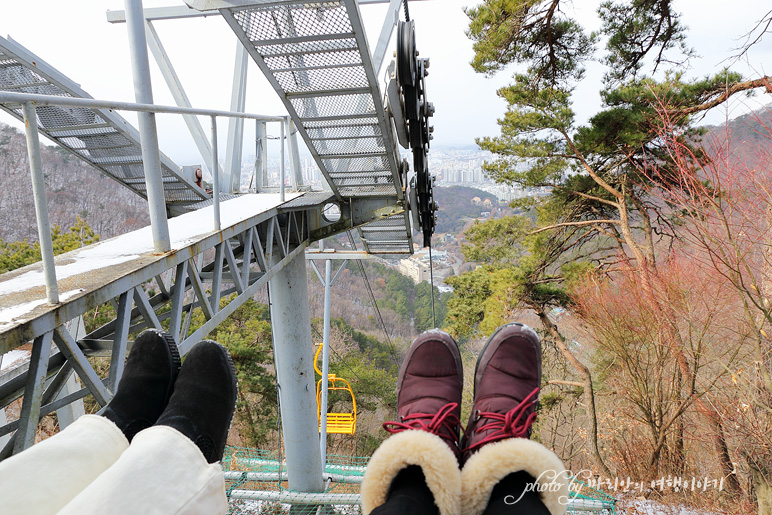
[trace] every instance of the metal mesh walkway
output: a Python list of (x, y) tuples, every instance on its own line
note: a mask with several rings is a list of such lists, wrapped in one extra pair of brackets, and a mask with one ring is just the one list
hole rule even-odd
[[(244, 7), (221, 8), (220, 12), (278, 93), (337, 199), (373, 197), (403, 200), (404, 168), (397, 150), (393, 128), (386, 114), (356, 0), (301, 0), (303, 1), (260, 2)], [(393, 216), (366, 226), (359, 232), (369, 253), (412, 253), (412, 238), (407, 213)], [(188, 1), (192, 7), (201, 2)]]
[[(138, 131), (119, 115), (106, 109), (72, 108), (53, 106), (38, 106), (37, 113), (40, 131), (61, 146), (141, 196), (147, 198), (143, 164)], [(80, 98), (93, 98), (75, 83), (13, 40), (0, 38), (0, 90), (21, 93), (28, 93)], [(183, 207), (187, 204), (208, 199), (206, 192), (180, 175), (178, 166), (162, 154), (161, 159), (165, 200), (170, 207)], [(0, 108), (21, 120), (23, 116), (21, 105), (0, 104)]]

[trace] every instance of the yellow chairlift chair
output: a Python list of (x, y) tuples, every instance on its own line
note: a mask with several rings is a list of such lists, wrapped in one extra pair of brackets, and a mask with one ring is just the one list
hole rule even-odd
[[(350, 383), (346, 380), (333, 374), (328, 374), (328, 378), (329, 384), (328, 391), (347, 391), (351, 397), (352, 411), (347, 413), (327, 413), (327, 434), (354, 434), (356, 429), (357, 410), (356, 405), (356, 400), (352, 389)], [(317, 382), (316, 394), (317, 402), (317, 411), (320, 430), (321, 432), (321, 398), (322, 384), (323, 378)], [(317, 365), (317, 361), (323, 345), (318, 343), (314, 363), (315, 372), (322, 376), (322, 374)]]

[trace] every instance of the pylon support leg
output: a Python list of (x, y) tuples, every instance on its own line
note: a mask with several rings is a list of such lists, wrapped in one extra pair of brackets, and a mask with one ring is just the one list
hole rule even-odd
[[(303, 492), (321, 492), (324, 488), (322, 475), (315, 393), (312, 344), (305, 259), (303, 254), (299, 254), (270, 280), (271, 319), (275, 353), (275, 362), (280, 399), (283, 435), (290, 489)], [(277, 262), (280, 254), (274, 249), (271, 260)]]

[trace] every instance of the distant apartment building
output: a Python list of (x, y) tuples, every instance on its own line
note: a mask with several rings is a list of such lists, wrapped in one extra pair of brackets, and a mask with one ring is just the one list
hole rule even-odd
[(399, 270), (402, 274), (412, 279), (417, 284), (426, 281), (430, 281), (430, 270), (428, 266), (421, 262), (409, 259), (404, 259), (400, 261)]

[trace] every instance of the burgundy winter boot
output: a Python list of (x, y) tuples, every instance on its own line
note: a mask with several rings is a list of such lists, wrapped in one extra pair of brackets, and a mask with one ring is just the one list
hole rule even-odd
[(423, 332), (412, 344), (401, 366), (398, 378), (397, 393), (397, 413), (400, 421), (384, 423), (384, 428), (392, 434), (411, 429), (418, 429), (432, 433), (443, 439), (450, 447), (456, 456), (460, 458), (459, 440), (460, 436), (460, 408), (463, 384), (463, 369), (457, 344), (447, 333), (437, 330)]
[(528, 326), (518, 323), (512, 323), (498, 328), (489, 339), (478, 357), (474, 385), (475, 393), (472, 411), (461, 446), (464, 466), (462, 473), (462, 509), (465, 514), (474, 515), (482, 513), (491, 498), (494, 487), (503, 479), (521, 471), (527, 472), (539, 485), (546, 484), (544, 488), (536, 490), (552, 514), (563, 513), (566, 509), (559, 498), (568, 494), (563, 464), (555, 454), (537, 442), (528, 440), (535, 417), (541, 379), (541, 348), (538, 335)]
[(475, 373), (473, 407), (462, 444), (464, 462), (473, 453), (487, 443), (513, 437), (528, 438), (531, 433), (531, 427), (536, 417), (535, 411), (541, 380), (541, 349), (538, 335), (529, 327), (515, 322), (498, 328), (489, 339), (479, 355)]
[(461, 487), (459, 465), (460, 406), (463, 383), (463, 369), (457, 344), (447, 333), (437, 330), (430, 330), (419, 336), (412, 344), (400, 369), (397, 388), (397, 405), (398, 421), (384, 423), (384, 428), (394, 435), (382, 443), (369, 462), (362, 486), (362, 505), (365, 515), (385, 503), (390, 496), (395, 478), (415, 473), (418, 467), (440, 515), (460, 515), (460, 495)]

